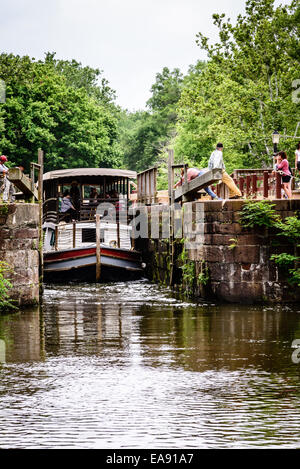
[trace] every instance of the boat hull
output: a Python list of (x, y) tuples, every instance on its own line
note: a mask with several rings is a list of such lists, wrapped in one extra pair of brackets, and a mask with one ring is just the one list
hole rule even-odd
[[(74, 281), (95, 280), (96, 270), (96, 247), (90, 247), (88, 248), (81, 248), (49, 252), (44, 253), (44, 279), (51, 281), (74, 280)], [(141, 258), (139, 252), (116, 248), (110, 248), (105, 246), (101, 246), (101, 281), (129, 280), (139, 278), (143, 276), (143, 270)]]

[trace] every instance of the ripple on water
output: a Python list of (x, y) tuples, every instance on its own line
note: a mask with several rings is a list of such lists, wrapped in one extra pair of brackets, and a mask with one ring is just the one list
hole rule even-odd
[[(41, 328), (36, 328), (36, 315), (27, 313), (11, 322), (0, 322), (0, 339), (2, 331), (9, 334), (8, 361), (0, 370), (0, 448), (210, 448), (299, 447), (300, 400), (298, 369), (291, 364), (289, 343), (299, 324), (297, 310), (290, 311), (288, 321), (285, 311), (267, 311), (257, 307), (227, 307), (192, 303), (174, 298), (170, 291), (143, 281), (123, 284), (52, 286), (46, 286)], [(22, 341), (22, 350), (18, 341)]]

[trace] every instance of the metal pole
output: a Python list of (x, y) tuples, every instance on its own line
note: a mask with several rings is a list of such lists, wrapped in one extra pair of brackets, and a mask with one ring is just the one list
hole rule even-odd
[(98, 282), (100, 281), (101, 273), (101, 249), (100, 230), (100, 215), (98, 214), (96, 214), (96, 282)]

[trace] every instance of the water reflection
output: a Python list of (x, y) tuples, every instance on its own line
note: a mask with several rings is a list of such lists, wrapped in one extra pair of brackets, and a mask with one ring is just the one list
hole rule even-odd
[(44, 348), (43, 327), (41, 324), (40, 308), (36, 306), (36, 308), (28, 310), (22, 313), (12, 314), (0, 317), (0, 354), (5, 354), (3, 363), (12, 363), (32, 361), (38, 361), (44, 358), (45, 352)]
[(299, 384), (300, 368), (292, 362), (292, 341), (300, 337), (300, 307), (270, 307), (196, 304), (177, 298), (168, 290), (143, 282), (106, 285), (73, 285), (46, 288), (43, 309), (29, 311), (10, 317), (0, 317), (0, 352), (2, 339), (5, 343), (4, 365), (0, 365), (0, 447), (151, 448), (295, 447), (299, 446), (300, 400)]

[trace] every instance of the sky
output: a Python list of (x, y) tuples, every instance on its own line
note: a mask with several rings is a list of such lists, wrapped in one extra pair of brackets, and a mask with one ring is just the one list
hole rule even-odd
[[(28, 55), (37, 59), (43, 59), (45, 52), (56, 52), (56, 58), (68, 60), (74, 59), (86, 65), (103, 70), (103, 75), (117, 94), (116, 104), (130, 111), (145, 109), (147, 100), (151, 97), (150, 90), (156, 76), (165, 66), (170, 69), (179, 68), (183, 73), (187, 72), (189, 65), (194, 64), (199, 60), (206, 60), (206, 54), (196, 44), (196, 33), (201, 32), (210, 39), (212, 43), (218, 40), (217, 29), (213, 24), (212, 13), (224, 13), (234, 22), (238, 14), (244, 13), (245, 0), (49, 0), (0, 0), (1, 27), (0, 32), (0, 52)], [(289, 0), (276, 0), (276, 4), (290, 4)]]

